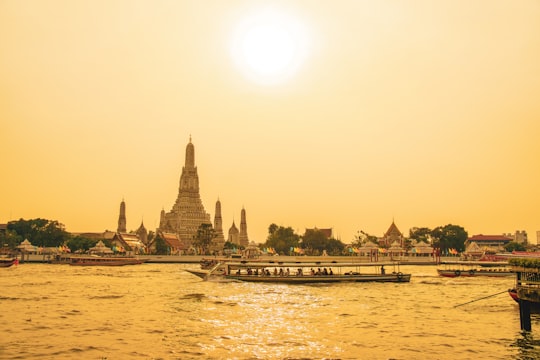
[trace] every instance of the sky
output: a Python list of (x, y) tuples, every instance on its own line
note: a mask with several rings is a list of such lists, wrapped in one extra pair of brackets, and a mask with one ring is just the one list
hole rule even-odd
[(360, 230), (381, 237), (393, 221), (406, 236), (412, 227), (462, 226), (471, 234), (499, 234), (525, 230), (534, 244), (540, 225), (540, 1), (487, 0), (274, 1), (0, 0), (0, 223), (18, 219), (46, 218), (59, 221), (71, 232), (97, 232), (117, 229), (120, 202), (125, 199), (128, 231), (137, 229), (142, 220), (149, 231), (158, 227), (160, 210), (170, 211), (177, 196), (180, 176), (190, 136), (194, 145), (202, 202), (213, 220), (216, 200), (220, 199), (225, 233), (234, 220), (238, 227), (242, 207), (246, 209), (249, 239), (262, 244), (272, 223), (303, 233), (306, 228), (332, 228), (336, 237), (349, 244)]

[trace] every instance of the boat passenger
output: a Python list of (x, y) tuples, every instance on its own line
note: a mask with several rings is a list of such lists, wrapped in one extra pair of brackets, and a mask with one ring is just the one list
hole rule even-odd
[(289, 268), (287, 268), (285, 274), (285, 276), (289, 276), (290, 275), (290, 271)]
[(333, 275), (333, 272), (331, 268), (329, 268), (329, 275)]
[(315, 272), (313, 268), (311, 268), (310, 271), (310, 273), (312, 276), (315, 275)]
[(283, 270), (281, 267), (279, 270), (279, 276), (283, 276), (284, 275)]
[(297, 274), (295, 275), (299, 276), (302, 276), (303, 274), (302, 268), (298, 268), (297, 270)]
[(328, 275), (328, 271), (327, 268), (324, 268), (323, 271), (323, 275)]
[(385, 265), (381, 266), (381, 274), (384, 275), (385, 274), (385, 270), (384, 266)]
[(267, 268), (266, 271), (266, 276), (270, 276), (270, 272)]

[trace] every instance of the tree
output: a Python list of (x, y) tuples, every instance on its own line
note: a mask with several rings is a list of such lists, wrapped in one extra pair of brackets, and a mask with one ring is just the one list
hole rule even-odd
[(326, 250), (327, 250), (328, 255), (342, 255), (345, 248), (345, 245), (341, 241), (336, 239), (331, 238), (327, 240)]
[(294, 233), (294, 230), (290, 227), (286, 227), (278, 226), (275, 224), (271, 224), (269, 227), (269, 234), (265, 243), (262, 247), (270, 247), (275, 249), (277, 253), (284, 254), (288, 254), (291, 247), (298, 247), (300, 240), (300, 236)]
[(9, 248), (10, 250), (14, 250), (24, 239), (14, 231), (8, 230), (4, 231), (6, 232), (0, 232), (0, 248)]
[(422, 241), (426, 243), (429, 243), (429, 238), (430, 240), (432, 230), (426, 227), (412, 227), (414, 228), (409, 229), (409, 238), (418, 241)]
[(194, 237), (193, 245), (201, 248), (203, 254), (207, 254), (210, 245), (211, 245), (212, 241), (217, 235), (211, 224), (207, 223), (203, 223), (198, 227), (197, 233)]
[(326, 248), (328, 238), (326, 236), (323, 232), (317, 229), (307, 229), (302, 239), (302, 246), (306, 251), (308, 253), (314, 255), (320, 255)]
[(464, 251), (465, 246), (463, 245), (468, 237), (468, 234), (463, 227), (455, 225), (449, 224), (444, 226), (440, 226), (436, 228), (431, 231), (431, 235), (433, 239), (433, 247), (439, 248), (443, 251), (451, 248), (456, 250), (460, 252)]
[(8, 222), (7, 229), (14, 232), (23, 239), (28, 239), (34, 246), (49, 247), (57, 247), (65, 244), (70, 238), (70, 234), (65, 231), (64, 225), (55, 220), (39, 219), (24, 220), (24, 219)]
[(376, 244), (378, 243), (378, 239), (377, 236), (371, 235), (366, 232), (363, 231), (363, 230), (359, 230), (361, 231), (358, 231), (351, 245), (356, 246), (360, 246), (364, 245), (369, 242), (372, 242)]
[(507, 252), (520, 251), (525, 251), (526, 249), (523, 245), (514, 241), (505, 245), (504, 247)]
[(98, 240), (95, 240), (87, 238), (78, 235), (73, 237), (72, 237), (68, 240), (66, 244), (69, 248), (72, 253), (80, 250), (84, 252), (88, 251), (91, 247), (93, 247), (97, 244)]
[(302, 238), (301, 246), (305, 249), (307, 253), (315, 255), (319, 255), (326, 251), (330, 255), (340, 255), (345, 247), (345, 245), (340, 241), (333, 238), (329, 238), (321, 231), (317, 229), (308, 229)]
[(154, 240), (155, 248), (155, 254), (158, 255), (168, 255), (169, 253), (169, 248), (167, 244), (163, 238), (158, 234), (155, 238)]

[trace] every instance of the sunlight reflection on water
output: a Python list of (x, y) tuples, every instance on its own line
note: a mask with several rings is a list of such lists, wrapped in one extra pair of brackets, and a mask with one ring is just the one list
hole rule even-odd
[(0, 358), (11, 359), (43, 358), (68, 359), (75, 357), (101, 359), (214, 359), (231, 358), (274, 359), (295, 358), (312, 359), (329, 358), (412, 359), (423, 358), (456, 359), (484, 358), (497, 359), (531, 359), (540, 356), (540, 342), (535, 339), (540, 328), (540, 317), (533, 315), (533, 332), (522, 334), (519, 329), (519, 311), (506, 293), (459, 307), (454, 306), (505, 290), (513, 285), (513, 278), (499, 279), (471, 278), (451, 279), (438, 277), (433, 266), (404, 267), (402, 271), (412, 272), (413, 277), (410, 284), (389, 284), (371, 283), (322, 285), (295, 285), (205, 282), (182, 270), (196, 265), (170, 265), (152, 264), (115, 268), (82, 268), (59, 265), (25, 264), (2, 270), (0, 280), (1, 321), (9, 331), (4, 331), (0, 348)]

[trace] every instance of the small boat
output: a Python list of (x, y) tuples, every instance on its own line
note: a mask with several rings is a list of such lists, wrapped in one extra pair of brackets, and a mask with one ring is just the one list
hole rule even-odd
[(492, 262), (480, 261), (476, 262), (472, 261), (457, 261), (453, 262), (445, 262), (441, 263), (442, 267), (437, 269), (438, 274), (445, 277), (449, 277), (453, 278), (458, 277), (474, 277), (478, 276), (497, 277), (504, 277), (513, 276), (514, 272), (508, 266), (508, 262)]
[(512, 289), (508, 289), (509, 296), (516, 302), (519, 302), (519, 299), (516, 288), (510, 288)]
[(15, 264), (18, 264), (18, 259), (16, 258), (0, 258), (0, 267), (10, 267)]
[[(399, 271), (399, 263), (365, 263), (317, 262), (257, 262), (242, 261), (241, 262), (223, 262), (216, 265), (211, 270), (197, 270), (185, 269), (189, 272), (206, 280), (214, 278), (220, 280), (250, 282), (295, 284), (318, 283), (365, 282), (410, 282), (411, 274), (405, 274)], [(393, 272), (387, 274), (385, 266), (394, 268)]]
[(133, 257), (127, 257), (119, 256), (115, 257), (103, 256), (71, 256), (70, 259), (69, 265), (76, 266), (114, 266), (135, 265), (144, 263), (147, 260)]

